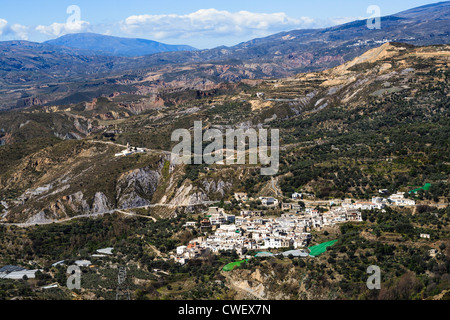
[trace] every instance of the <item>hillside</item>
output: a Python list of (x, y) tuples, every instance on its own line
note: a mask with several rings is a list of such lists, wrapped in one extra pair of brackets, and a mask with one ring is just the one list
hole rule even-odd
[[(448, 299), (450, 265), (449, 238), (450, 117), (449, 84), (450, 47), (446, 45), (417, 47), (402, 43), (386, 43), (336, 67), (318, 72), (301, 73), (291, 77), (224, 84), (208, 90), (166, 88), (158, 92), (158, 101), (144, 95), (113, 95), (86, 102), (68, 103), (61, 106), (30, 107), (2, 113), (0, 117), (0, 237), (0, 264), (43, 269), (34, 279), (0, 281), (0, 298), (71, 299), (74, 293), (66, 287), (66, 266), (53, 266), (55, 262), (63, 260), (70, 265), (76, 259), (89, 259), (92, 265), (83, 269), (83, 288), (75, 292), (80, 299), (115, 299), (117, 283), (117, 265), (126, 265), (131, 299), (252, 299), (339, 300)], [(254, 258), (232, 271), (224, 272), (223, 266), (240, 259), (233, 250), (192, 259), (182, 266), (171, 259), (175, 249), (204, 234), (200, 228), (186, 228), (186, 222), (200, 222), (207, 207), (215, 203), (237, 216), (242, 208), (233, 198), (234, 192), (244, 192), (253, 197), (269, 195), (274, 186), (283, 191), (279, 201), (288, 202), (293, 191), (313, 193), (315, 200), (345, 199), (363, 200), (379, 195), (379, 189), (387, 188), (389, 193), (406, 192), (426, 183), (432, 184), (429, 190), (413, 196), (418, 205), (413, 208), (390, 207), (362, 212), (362, 220), (311, 230), (313, 245), (339, 239), (317, 258)], [(274, 178), (260, 176), (258, 167), (246, 165), (174, 165), (166, 153), (172, 149), (171, 134), (176, 128), (189, 128), (200, 119), (205, 128), (279, 128), (281, 139), (281, 169)], [(368, 265), (378, 265), (382, 271), (382, 290), (367, 290), (367, 269)], [(149, 149), (126, 157), (114, 157), (128, 144)], [(114, 247), (113, 256), (95, 257), (96, 249)], [(264, 212), (278, 217), (282, 211), (275, 208)], [(41, 287), (57, 282), (57, 288), (45, 290)], [(248, 204), (252, 210), (261, 207), (251, 200)], [(420, 237), (425, 232), (431, 239)]]
[[(343, 65), (321, 72), (300, 74), (295, 77), (250, 84), (242, 83), (208, 91), (187, 90), (179, 92), (160, 92), (160, 104), (141, 114), (130, 112), (145, 102), (144, 97), (129, 95), (125, 101), (122, 96), (100, 99), (93, 104), (84, 103), (50, 108), (36, 108), (4, 114), (0, 139), (5, 145), (0, 148), (0, 159), (5, 169), (0, 175), (1, 197), (9, 200), (10, 214), (4, 217), (9, 221), (24, 222), (49, 207), (49, 217), (65, 217), (55, 213), (69, 199), (80, 192), (84, 195), (80, 201), (92, 203), (97, 192), (104, 193), (111, 208), (121, 208), (117, 186), (119, 180), (107, 170), (118, 167), (116, 174), (133, 174), (127, 168), (139, 169), (140, 157), (125, 160), (115, 159), (110, 156), (126, 143), (151, 149), (170, 151), (173, 145), (170, 141), (171, 133), (178, 128), (191, 128), (195, 119), (223, 130), (231, 126), (249, 128), (262, 126), (281, 129), (281, 166), (277, 180), (286, 197), (295, 191), (304, 190), (315, 193), (318, 198), (339, 197), (352, 197), (366, 199), (378, 194), (378, 189), (406, 190), (411, 186), (431, 182), (435, 186), (428, 196), (437, 199), (445, 195), (449, 188), (445, 183), (450, 173), (448, 164), (449, 142), (449, 102), (448, 83), (450, 50), (448, 46), (415, 47), (397, 43), (389, 43), (368, 52)], [(151, 189), (166, 188), (166, 198), (159, 194), (151, 203), (174, 204), (171, 199), (177, 199), (179, 203), (192, 204), (229, 197), (234, 191), (244, 189), (251, 194), (259, 194), (267, 181), (265, 177), (254, 176), (255, 171), (252, 167), (240, 166), (240, 182), (226, 172), (234, 167), (217, 167), (215, 172), (205, 174), (202, 166), (187, 166), (175, 177), (171, 168), (170, 183), (163, 186), (158, 183)], [(81, 146), (83, 157), (78, 158), (71, 168), (65, 157), (53, 157), (53, 147), (71, 154)], [(99, 170), (95, 184), (86, 184), (83, 177), (91, 171), (81, 170), (89, 163), (95, 163), (91, 170)], [(53, 141), (58, 138), (69, 139), (85, 138), (78, 143), (68, 140)], [(31, 128), (41, 127), (39, 136), (33, 136)], [(99, 142), (104, 144), (100, 155), (94, 148)], [(53, 146), (42, 145), (42, 139), (47, 139)], [(151, 202), (153, 193), (143, 195)], [(42, 146), (47, 151), (36, 151), (36, 146)], [(264, 92), (264, 98), (256, 97), (257, 92)], [(165, 154), (157, 150), (161, 158)]]

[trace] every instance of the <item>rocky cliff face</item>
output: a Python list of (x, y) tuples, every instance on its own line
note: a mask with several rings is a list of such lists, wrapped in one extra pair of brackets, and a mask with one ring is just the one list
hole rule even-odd
[(102, 192), (97, 192), (95, 195), (94, 199), (94, 203), (92, 207), (92, 212), (95, 214), (106, 212), (110, 211), (113, 207), (109, 200)]
[[(63, 141), (61, 145), (74, 145), (59, 155), (51, 148), (25, 157), (19, 166), (19, 171), (14, 170), (0, 182), (5, 189), (24, 190), (14, 199), (9, 199), (4, 202), (8, 210), (2, 209), (2, 222), (34, 224), (43, 224), (80, 216), (92, 216), (111, 213), (116, 210), (135, 209), (156, 205), (167, 209), (163, 217), (174, 215), (177, 207), (191, 208), (209, 203), (211, 200), (218, 201), (231, 191), (234, 184), (223, 177), (201, 179), (201, 184), (194, 184), (189, 180), (180, 181), (184, 175), (185, 167), (172, 165), (168, 154), (142, 154), (137, 157), (132, 156), (120, 158), (114, 157), (114, 153), (118, 151), (114, 145), (94, 142), (87, 144), (81, 141)], [(123, 170), (124, 166), (131, 168)]]
[(146, 206), (151, 204), (152, 197), (159, 183), (161, 177), (160, 173), (147, 167), (131, 171), (124, 174), (118, 180), (116, 189), (117, 191), (117, 207), (123, 209)]
[(208, 201), (209, 199), (205, 193), (198, 190), (191, 185), (184, 184), (176, 190), (175, 195), (168, 203), (169, 205), (174, 206), (191, 206), (201, 204), (205, 201)]
[(230, 289), (234, 291), (234, 298), (240, 300), (244, 299), (257, 300), (288, 300), (292, 299), (309, 300), (321, 300), (336, 299), (334, 294), (320, 286), (312, 285), (313, 280), (306, 274), (299, 274), (294, 267), (290, 267), (277, 265), (272, 266), (269, 262), (263, 262), (263, 268), (258, 268), (253, 272), (250, 270), (234, 270), (228, 273), (222, 273), (226, 278), (226, 284)]
[[(3, 202), (8, 205), (8, 212), (3, 214), (4, 221), (13, 222), (42, 223), (55, 220), (59, 220), (81, 215), (94, 215), (112, 212), (116, 209), (125, 209), (146, 206), (152, 203), (152, 198), (161, 181), (161, 173), (164, 162), (164, 155), (152, 154), (144, 154), (120, 158), (113, 155), (122, 149), (116, 145), (95, 142), (71, 141), (63, 141), (56, 145), (30, 155), (21, 160), (14, 168), (0, 175), (0, 187), (1, 197), (7, 199)], [(11, 196), (11, 190), (15, 190), (15, 195)]]
[(209, 195), (212, 199), (216, 200), (220, 200), (224, 198), (225, 194), (230, 191), (233, 187), (233, 184), (229, 181), (225, 181), (221, 179), (216, 180), (214, 179), (205, 179), (200, 182), (202, 183), (204, 192)]
[[(67, 196), (63, 196), (52, 202), (46, 207), (39, 209), (39, 207), (27, 207), (23, 213), (32, 217), (26, 220), (27, 224), (46, 223), (52, 221), (70, 218), (74, 216), (91, 215), (98, 215), (112, 212), (117, 209), (125, 209), (142, 207), (150, 205), (152, 197), (158, 185), (160, 178), (160, 174), (157, 170), (153, 170), (149, 167), (145, 167), (138, 169), (129, 171), (121, 175), (117, 181), (116, 194), (113, 198), (108, 198), (104, 193), (99, 191), (91, 198), (81, 191), (76, 192)], [(28, 192), (27, 202), (32, 202), (38, 196), (42, 197), (42, 194), (33, 194)], [(44, 193), (58, 192), (51, 187)], [(36, 213), (36, 210), (41, 210)]]
[(32, 216), (25, 221), (26, 224), (41, 224), (50, 223), (58, 220), (70, 218), (71, 216), (78, 215), (96, 215), (111, 212), (112, 206), (110, 202), (102, 192), (97, 192), (94, 197), (92, 205), (89, 205), (84, 193), (80, 191), (61, 198), (56, 201), (51, 203), (36, 214), (34, 214), (35, 210), (32, 208), (25, 209), (25, 213)]

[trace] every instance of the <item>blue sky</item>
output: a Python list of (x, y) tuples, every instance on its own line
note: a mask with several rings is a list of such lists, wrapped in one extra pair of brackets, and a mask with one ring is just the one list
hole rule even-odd
[[(306, 0), (212, 0), (208, 1), (192, 0), (188, 1), (174, 0), (170, 1), (138, 0), (0, 0), (0, 40), (21, 39), (40, 42), (70, 33), (85, 32), (93, 32), (118, 36), (143, 38), (176, 44), (187, 44), (200, 48), (209, 48), (221, 45), (232, 45), (258, 37), (266, 36), (277, 32), (298, 29), (327, 27), (370, 16), (366, 9), (371, 5), (378, 5), (383, 16), (438, 1), (414, 0)], [(67, 8), (72, 5), (78, 6), (67, 14)]]

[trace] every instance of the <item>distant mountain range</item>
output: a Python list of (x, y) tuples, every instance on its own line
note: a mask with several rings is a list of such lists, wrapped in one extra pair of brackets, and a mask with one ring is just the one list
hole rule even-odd
[[(246, 79), (280, 78), (294, 75), (302, 72), (319, 71), (340, 65), (385, 42), (400, 42), (416, 45), (450, 44), (450, 0), (416, 8), (381, 18), (381, 29), (369, 30), (365, 20), (355, 21), (342, 25), (324, 29), (295, 30), (245, 42), (232, 47), (222, 47), (206, 50), (197, 50), (184, 46), (171, 47), (147, 40), (127, 39), (90, 34), (69, 35), (46, 43), (36, 43), (24, 41), (0, 42), (0, 109), (33, 105), (58, 101), (67, 101), (65, 97), (77, 94), (76, 102), (101, 94), (111, 94), (118, 91), (133, 94), (145, 92), (157, 92), (157, 88), (179, 88), (204, 89), (222, 82), (236, 82)], [(171, 52), (162, 52), (146, 55), (151, 49), (156, 50), (176, 50)]]
[(99, 54), (117, 56), (132, 57), (148, 55), (162, 52), (185, 51), (192, 51), (198, 49), (185, 45), (170, 45), (154, 41), (143, 39), (137, 39), (125, 38), (89, 33), (81, 33), (77, 34), (69, 34), (56, 39), (44, 42), (47, 44), (87, 50), (93, 51)]

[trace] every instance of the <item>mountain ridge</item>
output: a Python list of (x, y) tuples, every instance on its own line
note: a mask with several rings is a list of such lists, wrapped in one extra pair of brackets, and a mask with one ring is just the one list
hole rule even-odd
[(135, 57), (148, 55), (161, 52), (184, 51), (194, 51), (198, 49), (187, 45), (171, 45), (151, 40), (136, 38), (128, 38), (111, 36), (92, 33), (78, 33), (76, 34), (70, 34), (51, 40), (43, 42), (46, 44), (93, 51), (95, 53), (123, 57)]
[(10, 43), (0, 43), (0, 70), (0, 109), (20, 108), (26, 106), (47, 104), (66, 100), (75, 94), (86, 97), (84, 101), (89, 102), (94, 98), (119, 92), (126, 94), (142, 93), (155, 94), (161, 89), (183, 90), (187, 88), (199, 90), (212, 89), (221, 83), (241, 81), (245, 79), (263, 79), (287, 77), (303, 72), (319, 71), (335, 67), (351, 60), (369, 50), (387, 42), (400, 42), (415, 45), (436, 45), (450, 43), (450, 1), (424, 6), (381, 18), (381, 30), (369, 30), (364, 20), (356, 21), (342, 25), (324, 29), (295, 30), (245, 42), (233, 47), (220, 47), (208, 50), (167, 52), (138, 57), (122, 57), (95, 55), (92, 51), (83, 51), (45, 44), (19, 42), (22, 46)]

